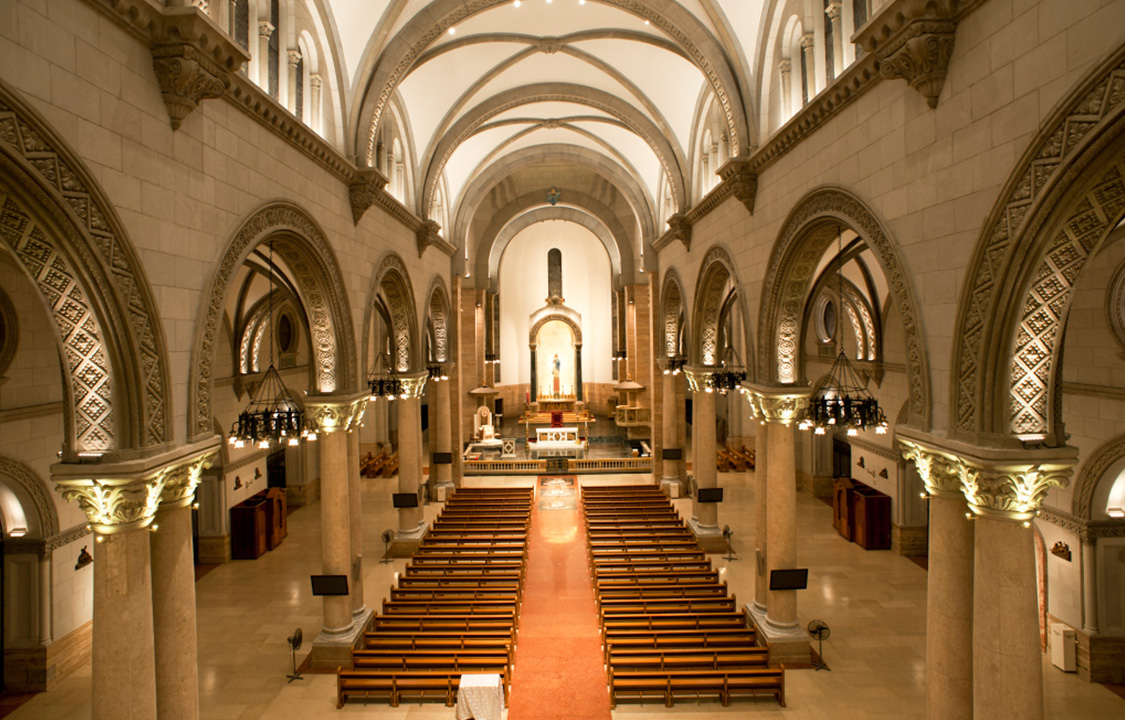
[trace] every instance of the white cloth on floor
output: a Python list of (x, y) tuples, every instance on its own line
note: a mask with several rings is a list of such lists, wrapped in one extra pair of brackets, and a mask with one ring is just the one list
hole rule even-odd
[(456, 720), (467, 720), (472, 717), (476, 720), (500, 720), (504, 702), (504, 693), (500, 674), (462, 674), (460, 678), (456, 707)]

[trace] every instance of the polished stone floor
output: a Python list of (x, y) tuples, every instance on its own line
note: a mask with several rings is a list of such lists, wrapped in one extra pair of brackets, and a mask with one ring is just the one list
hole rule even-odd
[[(798, 563), (810, 567), (810, 589), (801, 594), (799, 615), (804, 623), (815, 618), (827, 622), (833, 635), (824, 645), (824, 657), (832, 671), (797, 670), (786, 673), (787, 708), (782, 709), (769, 700), (739, 701), (724, 709), (715, 702), (682, 702), (668, 710), (658, 703), (622, 705), (613, 714), (619, 720), (736, 718), (748, 716), (794, 720), (844, 720), (864, 718), (919, 720), (925, 717), (925, 571), (911, 561), (887, 551), (868, 552), (840, 538), (831, 527), (831, 508), (807, 495), (798, 496)], [(309, 643), (319, 628), (320, 602), (311, 596), (308, 575), (320, 572), (319, 505), (297, 509), (289, 518), (289, 536), (279, 548), (254, 561), (233, 561), (206, 574), (197, 584), (201, 718), (205, 720), (311, 720), (347, 717), (365, 717), (392, 720), (453, 720), (453, 709), (434, 703), (389, 706), (352, 704), (336, 711), (334, 676), (306, 674), (304, 679), (287, 684), (290, 661), (286, 638), (299, 626)], [(719, 524), (732, 527), (735, 562), (714, 556), (741, 605), (752, 600), (753, 473), (723, 473), (719, 478), (727, 493), (719, 511)], [(378, 606), (406, 561), (380, 564), (382, 530), (396, 526), (389, 500), (397, 479), (364, 479), (365, 592), (368, 604)], [(1046, 717), (1052, 720), (1125, 718), (1125, 699), (1054, 668), (1044, 659)], [(18, 720), (76, 720), (90, 717), (90, 675), (88, 665), (50, 692), (39, 695), (9, 716)], [(504, 483), (531, 486), (533, 477), (506, 479), (468, 478), (467, 485)], [(637, 478), (581, 476), (581, 482), (635, 482)], [(690, 514), (689, 500), (678, 500), (681, 511)], [(428, 505), (427, 518), (437, 515), (438, 506)]]

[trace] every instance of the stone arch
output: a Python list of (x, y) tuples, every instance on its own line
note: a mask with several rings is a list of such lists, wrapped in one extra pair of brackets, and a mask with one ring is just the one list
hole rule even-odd
[(376, 296), (382, 291), (390, 315), (393, 355), (391, 370), (398, 373), (411, 372), (420, 369), (422, 364), (421, 351), (416, 341), (418, 324), (413, 291), (406, 265), (395, 252), (387, 252), (378, 262), (369, 288), (365, 307), (363, 352), (365, 367), (368, 363), (367, 355), (374, 320)]
[[(661, 304), (660, 317), (662, 321), (662, 341), (660, 345), (660, 358), (669, 358), (679, 354), (680, 338), (688, 332), (685, 296), (683, 290), (683, 285), (674, 267), (666, 271), (661, 293)], [(686, 326), (681, 328), (681, 322)]]
[(529, 331), (529, 347), (534, 350), (537, 346), (537, 340), (539, 331), (545, 323), (555, 321), (560, 321), (568, 325), (572, 331), (576, 348), (581, 349), (583, 342), (581, 323), (577, 317), (577, 313), (572, 309), (561, 306), (552, 306), (543, 308), (535, 313)]
[(738, 278), (735, 265), (727, 248), (721, 245), (714, 245), (706, 253), (701, 264), (693, 302), (691, 345), (689, 351), (691, 364), (699, 366), (718, 366), (721, 362), (719, 342), (720, 330), (720, 317), (725, 297), (723, 290), (729, 282), (738, 290), (737, 306), (742, 315), (744, 329), (743, 346), (746, 350), (747, 376), (751, 379), (755, 378), (753, 354), (749, 351), (753, 346), (745, 295), (742, 291), (743, 286)]
[(115, 210), (85, 166), (38, 113), (30, 108), (5, 84), (0, 84), (0, 244), (5, 245), (36, 287), (55, 326), (65, 377), (63, 461), (74, 461), (79, 453), (98, 453), (159, 446), (172, 440), (172, 407), (170, 379), (163, 328), (147, 278)]
[(201, 437), (212, 433), (211, 389), (213, 384), (212, 369), (226, 300), (236, 273), (256, 247), (271, 240), (273, 250), (289, 268), (308, 320), (313, 382), (316, 393), (350, 392), (357, 384), (354, 334), (350, 310), (339, 264), (323, 230), (302, 208), (286, 200), (268, 201), (251, 212), (238, 226), (213, 269), (203, 294), (193, 347), (189, 399), (190, 415), (188, 427), (189, 438)]
[(1099, 483), (1109, 468), (1125, 458), (1125, 435), (1120, 435), (1107, 441), (1093, 451), (1083, 464), (1072, 487), (1072, 514), (1082, 520), (1092, 520), (1094, 494)]
[(810, 301), (809, 290), (820, 259), (826, 249), (835, 239), (838, 227), (848, 228), (861, 237), (877, 259), (886, 280), (890, 297), (901, 318), (906, 352), (910, 424), (927, 431), (932, 423), (931, 382), (920, 314), (909, 272), (904, 266), (898, 245), (877, 215), (857, 196), (842, 188), (822, 187), (809, 192), (795, 207), (784, 222), (772, 252), (762, 288), (760, 317), (758, 363), (769, 376), (761, 378), (763, 382), (800, 383), (804, 381), (803, 359), (799, 349), (806, 304)]
[(21, 495), (29, 499), (36, 516), (37, 528), (41, 537), (46, 538), (56, 535), (60, 532), (58, 512), (47, 485), (32, 468), (20, 461), (7, 455), (0, 454), (0, 476), (11, 480)]
[(451, 358), (451, 342), (453, 327), (449, 298), (444, 281), (440, 276), (434, 276), (427, 294), (428, 300), (427, 310), (428, 323), (432, 328), (433, 333), (432, 337), (434, 350), (434, 357), (437, 362), (449, 362)]
[[(386, 46), (387, 50), (377, 57), (367, 53), (356, 76), (369, 78), (361, 98), (357, 99), (353, 116), (356, 137), (353, 149), (356, 157), (365, 157), (372, 146), (385, 110), (396, 88), (416, 65), (423, 53), (451, 27), (459, 24), (476, 14), (510, 2), (510, 0), (435, 0), (418, 12)], [(748, 152), (753, 143), (739, 85), (730, 68), (730, 62), (719, 43), (699, 20), (673, 0), (601, 0), (606, 4), (622, 9), (644, 19), (671, 38), (704, 75), (722, 106), (730, 137), (732, 157)]]
[(1045, 440), (1050, 446), (1064, 442), (1057, 431), (1061, 398), (1057, 376), (1058, 356), (1074, 287), (1089, 256), (1098, 248), (1125, 212), (1125, 51), (1124, 47), (1090, 73), (1058, 106), (1017, 164), (982, 229), (961, 296), (956, 324), (951, 389), (952, 426), (956, 434), (986, 434), (1030, 440)]

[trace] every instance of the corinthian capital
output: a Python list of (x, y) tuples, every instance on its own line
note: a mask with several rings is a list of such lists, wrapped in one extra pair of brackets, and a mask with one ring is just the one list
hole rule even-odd
[(415, 373), (417, 374), (401, 375), (396, 376), (402, 384), (402, 393), (401, 397), (405, 399), (414, 398), (421, 398), (424, 394), (427, 381), (429, 376), (427, 372)]
[(961, 475), (956, 459), (930, 449), (911, 441), (900, 439), (901, 451), (903, 458), (914, 463), (927, 491), (931, 495), (954, 497), (962, 497)]
[(811, 389), (786, 386), (775, 387), (754, 385), (744, 385), (749, 403), (751, 416), (762, 422), (789, 425), (796, 422), (798, 416), (808, 404)]
[(909, 26), (894, 43), (883, 47), (877, 55), (877, 64), (882, 77), (904, 79), (917, 91), (925, 97), (930, 108), (935, 108), (947, 74), (955, 39), (955, 22), (937, 20), (933, 21), (919, 21)]
[(165, 472), (164, 485), (161, 497), (161, 508), (182, 507), (192, 502), (203, 471), (211, 466), (216, 454), (212, 451), (187, 462), (169, 467)]
[(1032, 519), (1040, 509), (1050, 487), (1062, 487), (1068, 483), (1073, 466), (1050, 463), (1042, 465), (1017, 464), (997, 467), (976, 467), (967, 463), (960, 463), (959, 468), (963, 491), (972, 511), (981, 516), (1021, 521)]
[(103, 535), (114, 534), (147, 527), (151, 524), (159, 506), (166, 479), (164, 474), (144, 479), (121, 478), (71, 479), (59, 481), (55, 486), (66, 501), (76, 500), (87, 518), (93, 532)]
[(357, 427), (364, 413), (369, 396), (366, 392), (360, 395), (340, 396), (311, 396), (305, 399), (306, 416), (313, 430), (318, 433), (330, 433), (340, 431), (347, 431)]

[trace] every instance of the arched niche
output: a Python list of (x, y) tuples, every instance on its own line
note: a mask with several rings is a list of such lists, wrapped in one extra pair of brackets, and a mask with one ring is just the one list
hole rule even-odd
[(48, 538), (60, 533), (58, 513), (48, 486), (34, 470), (19, 460), (0, 453), (0, 483), (13, 491), (23, 509), (29, 523), (27, 537), (36, 538)]
[(381, 303), (386, 312), (387, 330), (390, 334), (391, 367), (387, 369), (396, 372), (412, 372), (420, 369), (422, 364), (421, 351), (417, 342), (417, 315), (414, 302), (414, 295), (407, 269), (401, 258), (396, 253), (386, 253), (377, 263), (373, 273), (365, 307), (363, 351), (365, 366), (370, 366), (371, 358), (366, 357), (372, 343), (376, 316), (379, 312), (376, 304)]
[(661, 293), (660, 327), (661, 339), (659, 350), (660, 358), (670, 358), (683, 354), (683, 338), (688, 335), (687, 322), (687, 309), (683, 291), (683, 286), (678, 274), (673, 267), (666, 271)]
[(449, 362), (453, 359), (451, 355), (453, 326), (449, 298), (443, 279), (439, 277), (435, 277), (432, 282), (428, 293), (427, 316), (426, 326), (431, 355), (426, 359), (441, 363)]
[(748, 378), (755, 378), (752, 337), (742, 287), (729, 251), (721, 245), (714, 245), (707, 251), (701, 264), (693, 302), (692, 331), (689, 358), (691, 364), (698, 366), (716, 367), (722, 364), (722, 321), (725, 315), (724, 305), (728, 300), (731, 290), (735, 290), (734, 308), (742, 317), (743, 337), (733, 338), (732, 345), (737, 349), (741, 348)]

